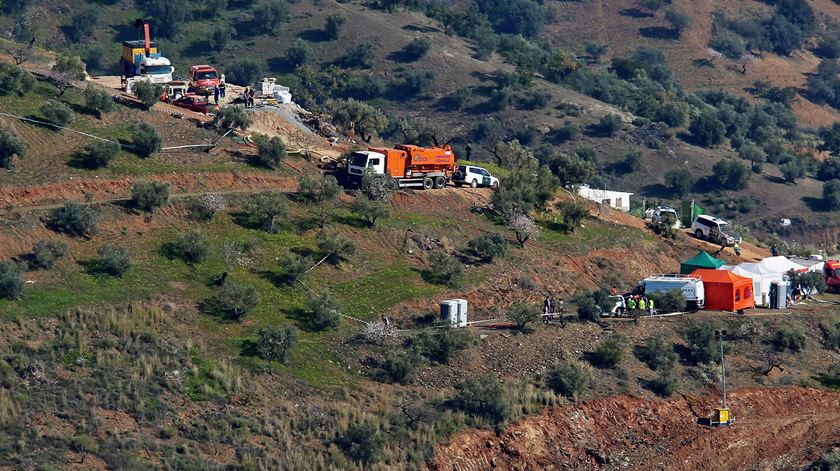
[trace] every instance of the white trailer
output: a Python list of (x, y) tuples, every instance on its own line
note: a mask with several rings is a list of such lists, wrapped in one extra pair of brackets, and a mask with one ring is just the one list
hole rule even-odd
[(696, 310), (703, 309), (705, 302), (704, 282), (696, 275), (662, 274), (649, 277), (643, 280), (633, 289), (632, 294), (648, 295), (654, 293), (662, 293), (675, 290), (679, 290), (685, 299), (689, 309)]

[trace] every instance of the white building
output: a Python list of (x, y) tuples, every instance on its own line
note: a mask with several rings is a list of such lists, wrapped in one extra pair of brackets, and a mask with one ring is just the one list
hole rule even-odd
[(630, 210), (630, 198), (634, 193), (614, 191), (602, 189), (593, 189), (586, 185), (582, 185), (578, 191), (579, 195), (586, 199), (618, 209), (626, 212)]

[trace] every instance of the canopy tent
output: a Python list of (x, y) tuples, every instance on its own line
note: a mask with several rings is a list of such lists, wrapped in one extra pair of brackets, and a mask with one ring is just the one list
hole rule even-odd
[(783, 256), (777, 256), (775, 257), (769, 257), (762, 260), (758, 263), (764, 271), (775, 273), (786, 273), (792, 270), (799, 272), (800, 271), (804, 272), (808, 270), (808, 267), (796, 263)]
[(704, 284), (705, 298), (705, 310), (739, 311), (754, 307), (755, 303), (753, 295), (753, 280), (733, 273), (727, 270), (699, 269), (691, 273), (700, 277)]
[(723, 266), (725, 262), (710, 255), (706, 251), (701, 251), (694, 257), (682, 262), (680, 273), (683, 274), (689, 274), (698, 269), (718, 269)]
[(776, 282), (782, 284), (786, 284), (784, 273), (775, 273), (770, 271), (759, 263), (752, 263), (747, 262), (734, 266), (725, 266), (721, 268), (746, 278), (750, 278), (753, 282), (753, 290), (756, 305), (767, 306), (770, 304), (770, 291), (772, 283)]

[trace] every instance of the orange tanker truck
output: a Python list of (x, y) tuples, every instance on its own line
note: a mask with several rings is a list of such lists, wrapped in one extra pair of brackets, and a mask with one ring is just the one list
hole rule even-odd
[(456, 157), (449, 145), (428, 148), (411, 145), (396, 145), (392, 148), (370, 148), (366, 151), (356, 151), (349, 158), (347, 164), (348, 173), (351, 179), (360, 179), (368, 168), (376, 175), (383, 175), (390, 176), (400, 188), (411, 187), (417, 187), (425, 189), (444, 188), (456, 169)]

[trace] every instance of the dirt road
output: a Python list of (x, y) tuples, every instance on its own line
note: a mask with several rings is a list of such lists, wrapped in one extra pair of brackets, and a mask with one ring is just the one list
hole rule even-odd
[(731, 392), (730, 405), (737, 419), (735, 426), (712, 429), (698, 424), (698, 418), (708, 416), (719, 400), (719, 396), (697, 397), (688, 396), (656, 401), (625, 397), (614, 397), (551, 409), (539, 416), (532, 417), (507, 428), (498, 436), (491, 431), (468, 431), (455, 435), (449, 445), (439, 448), (429, 468), (434, 471), (453, 470), (464, 471), (494, 469), (499, 470), (604, 469), (672, 470), (731, 469), (795, 469), (820, 457), (827, 449), (840, 443), (840, 393), (806, 388), (744, 389)]

